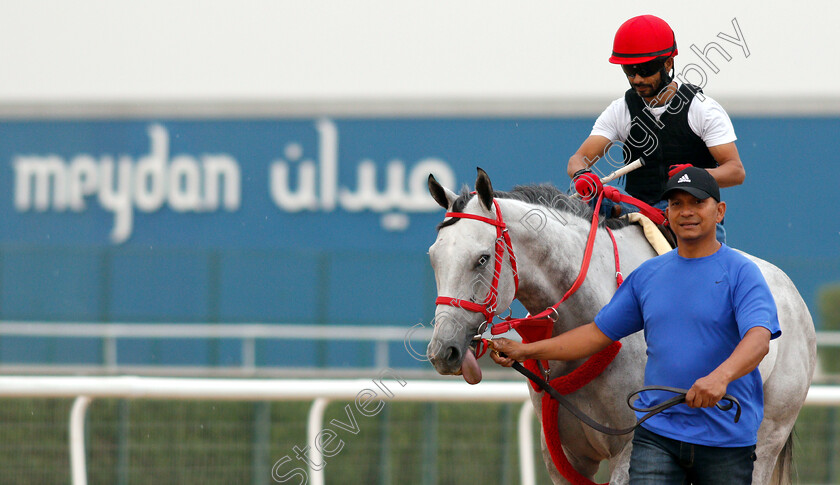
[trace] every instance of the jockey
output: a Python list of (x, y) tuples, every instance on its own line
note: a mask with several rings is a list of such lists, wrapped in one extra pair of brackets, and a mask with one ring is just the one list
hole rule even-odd
[[(625, 189), (628, 194), (656, 208), (664, 209), (668, 202), (660, 198), (669, 176), (690, 165), (706, 169), (721, 187), (740, 186), (746, 175), (735, 144), (736, 136), (729, 116), (718, 103), (704, 94), (700, 87), (679, 82), (673, 78), (674, 58), (678, 52), (674, 32), (665, 21), (652, 15), (642, 15), (628, 20), (620, 26), (615, 36), (610, 63), (620, 64), (630, 86), (623, 96), (612, 102), (597, 119), (590, 134), (568, 162), (567, 173), (572, 178), (576, 191), (590, 201), (602, 188), (599, 177), (591, 171), (591, 166), (601, 157), (611, 158), (613, 144), (620, 144), (624, 163), (641, 158), (645, 163), (642, 167), (626, 175)], [(601, 206), (606, 216), (639, 210), (634, 206), (622, 202), (619, 209), (606, 198)], [(725, 231), (720, 223), (715, 237), (725, 243)]]

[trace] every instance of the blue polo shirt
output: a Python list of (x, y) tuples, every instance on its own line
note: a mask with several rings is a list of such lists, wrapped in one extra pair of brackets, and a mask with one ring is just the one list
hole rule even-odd
[[(748, 330), (757, 326), (767, 328), (775, 339), (781, 335), (775, 303), (768, 286), (756, 264), (723, 244), (713, 255), (699, 258), (686, 258), (679, 256), (676, 249), (645, 262), (630, 274), (607, 305), (596, 316), (595, 323), (602, 332), (612, 340), (617, 340), (643, 329), (647, 347), (647, 362), (645, 370), (645, 385), (659, 385), (689, 389), (696, 380), (709, 374), (730, 356)], [(763, 394), (761, 377), (757, 368), (729, 384), (727, 392), (737, 398), (743, 407), (739, 423), (733, 423), (735, 409), (724, 412), (715, 407), (705, 408), (691, 408), (686, 405), (675, 406), (649, 419), (642, 426), (653, 432), (669, 438), (701, 445), (723, 447), (749, 446), (756, 443), (757, 430), (763, 418)], [(674, 396), (670, 393), (646, 392), (640, 398), (638, 405), (648, 407)]]

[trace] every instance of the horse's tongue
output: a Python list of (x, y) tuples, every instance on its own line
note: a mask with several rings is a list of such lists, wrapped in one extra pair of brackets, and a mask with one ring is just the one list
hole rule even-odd
[(464, 358), (461, 368), (461, 373), (465, 381), (470, 384), (474, 385), (480, 382), (482, 378), (482, 374), (475, 355), (472, 350), (468, 349)]

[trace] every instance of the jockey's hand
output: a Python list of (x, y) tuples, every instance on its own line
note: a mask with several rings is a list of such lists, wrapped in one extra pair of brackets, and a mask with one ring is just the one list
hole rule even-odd
[(706, 376), (697, 380), (692, 386), (686, 394), (686, 404), (691, 408), (709, 407), (713, 406), (721, 400), (726, 393), (728, 381), (717, 376), (714, 372)]
[(581, 195), (584, 200), (587, 201), (597, 197), (603, 189), (603, 185), (599, 177), (588, 169), (582, 169), (575, 173), (573, 179), (576, 192)]
[[(524, 350), (525, 344), (504, 338), (490, 339), (491, 351), (490, 356), (494, 362), (505, 367), (510, 367), (514, 361), (521, 361), (525, 360)], [(499, 355), (504, 353), (505, 356)]]
[(686, 164), (681, 164), (671, 165), (669, 169), (668, 175), (669, 179), (681, 171), (685, 169), (694, 166), (691, 164)]

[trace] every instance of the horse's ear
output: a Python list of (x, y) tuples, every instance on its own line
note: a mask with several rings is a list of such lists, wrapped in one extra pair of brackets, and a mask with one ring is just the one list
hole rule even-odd
[(475, 184), (475, 189), (479, 197), (479, 199), (483, 207), (489, 211), (491, 211), (493, 206), (493, 188), (489, 177), (485, 171), (479, 167), (477, 167), (478, 175)]
[(449, 209), (457, 196), (454, 192), (444, 187), (436, 180), (432, 174), (430, 174), (428, 180), (428, 185), (429, 191), (434, 200), (442, 207), (445, 209)]

